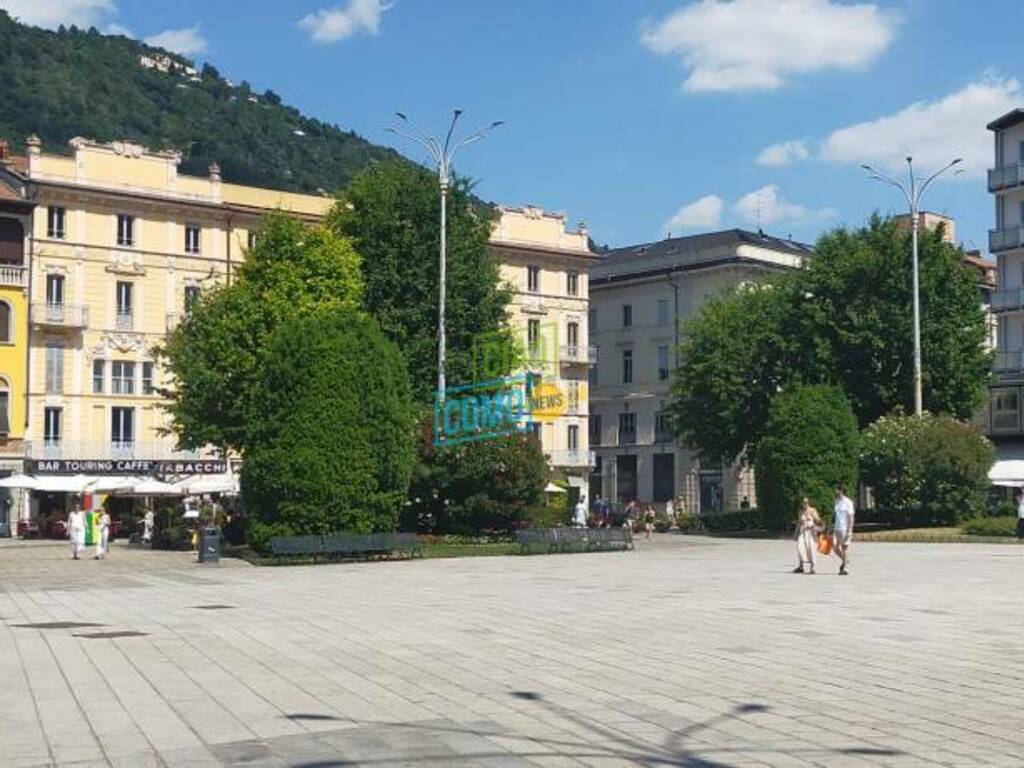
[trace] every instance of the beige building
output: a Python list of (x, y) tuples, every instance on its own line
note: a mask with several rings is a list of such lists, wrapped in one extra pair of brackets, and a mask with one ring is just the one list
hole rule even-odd
[(673, 498), (684, 503), (689, 511), (710, 511), (739, 508), (745, 496), (752, 505), (755, 501), (752, 473), (738, 466), (723, 466), (721, 462), (704, 461), (677, 443), (666, 416), (681, 322), (696, 314), (710, 297), (778, 271), (799, 268), (813, 252), (809, 245), (737, 229), (672, 239), (609, 251), (591, 271), (590, 341), (597, 345), (597, 365), (592, 372), (590, 395), (590, 444), (597, 456), (590, 484), (592, 494), (620, 504), (632, 500), (661, 503)]
[(491, 237), (492, 252), (500, 263), (502, 279), (511, 287), (513, 294), (509, 310), (509, 321), (520, 334), (526, 352), (528, 387), (534, 394), (555, 395), (559, 405), (534, 416), (531, 427), (540, 437), (543, 448), (556, 472), (566, 478), (572, 487), (588, 498), (587, 482), (594, 459), (588, 443), (588, 371), (596, 361), (587, 330), (589, 284), (588, 271), (597, 261), (597, 256), (590, 250), (587, 230), (582, 224), (574, 231), (567, 230), (564, 216), (531, 206), (502, 208)]
[(178, 175), (178, 152), (152, 152), (129, 143), (100, 144), (80, 138), (71, 141), (71, 155), (46, 154), (35, 136), (27, 140), (27, 155), (17, 171), (35, 205), (29, 252), (29, 408), (25, 441), (26, 472), (72, 472), (84, 462), (103, 462), (126, 475), (149, 465), (134, 462), (193, 460), (201, 456), (176, 451), (159, 393), (168, 384), (153, 351), (187, 310), (190, 299), (206, 287), (230, 280), (262, 215), (279, 208), (315, 221), (332, 205), (329, 199), (224, 183), (215, 164), (207, 177)]

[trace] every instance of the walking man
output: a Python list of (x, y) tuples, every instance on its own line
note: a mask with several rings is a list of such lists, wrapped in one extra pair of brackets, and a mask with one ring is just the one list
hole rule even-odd
[(841, 561), (839, 575), (848, 575), (847, 567), (849, 555), (848, 551), (852, 540), (855, 514), (855, 510), (852, 500), (847, 497), (845, 486), (841, 483), (836, 485), (835, 494), (835, 500), (833, 523), (833, 549)]
[(85, 517), (83, 512), (80, 507), (76, 504), (69, 515), (67, 521), (67, 528), (70, 547), (73, 559), (78, 560), (85, 543)]
[(96, 553), (94, 559), (105, 559), (109, 546), (110, 517), (105, 507), (102, 507), (98, 525), (99, 533), (96, 542)]

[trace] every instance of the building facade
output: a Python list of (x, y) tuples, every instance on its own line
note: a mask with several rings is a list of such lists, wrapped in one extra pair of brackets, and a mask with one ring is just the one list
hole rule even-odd
[(989, 251), (996, 257), (998, 288), (992, 295), (992, 309), (997, 319), (996, 348), (994, 363), (994, 381), (990, 391), (988, 422), (989, 434), (995, 443), (1001, 458), (1024, 458), (1024, 427), (1021, 398), (1024, 393), (1024, 109), (1016, 109), (987, 124), (994, 135), (994, 165), (988, 172), (988, 189), (994, 196), (995, 228), (989, 231)]
[(718, 511), (756, 503), (752, 473), (740, 466), (702, 460), (677, 442), (666, 414), (681, 323), (698, 313), (708, 299), (743, 284), (757, 281), (776, 271), (799, 268), (812, 253), (811, 246), (742, 230), (726, 231), (672, 239), (610, 251), (591, 271), (590, 339), (597, 347), (597, 367), (591, 370), (590, 443), (597, 457), (590, 484), (592, 494), (622, 504), (632, 499), (659, 504), (673, 498), (691, 511)]
[(559, 405), (533, 417), (530, 427), (539, 435), (543, 449), (557, 475), (564, 477), (575, 492), (589, 498), (587, 484), (594, 458), (588, 442), (588, 372), (595, 362), (595, 354), (588, 335), (589, 271), (598, 258), (590, 249), (587, 230), (582, 224), (574, 231), (567, 230), (564, 216), (530, 206), (501, 208), (490, 239), (491, 252), (500, 265), (502, 279), (512, 290), (508, 320), (520, 337), (525, 354), (528, 390), (535, 395), (555, 396)]

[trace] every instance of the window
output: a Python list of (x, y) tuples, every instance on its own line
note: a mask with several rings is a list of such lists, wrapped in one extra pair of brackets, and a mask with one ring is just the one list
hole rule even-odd
[(134, 408), (126, 407), (113, 407), (111, 411), (111, 440), (112, 448), (116, 451), (130, 451), (134, 446)]
[(632, 308), (631, 304), (624, 304), (622, 307), (622, 324), (623, 328), (628, 328), (632, 326)]
[(575, 451), (579, 450), (579, 429), (578, 425), (568, 425), (567, 430), (567, 446), (569, 451)]
[(578, 296), (578, 272), (574, 271), (569, 271), (567, 274), (567, 294), (570, 296)]
[(154, 384), (154, 362), (147, 361), (142, 363), (142, 369), (141, 392), (144, 395), (151, 395), (155, 393)]
[(591, 415), (589, 421), (589, 441), (591, 446), (600, 446), (601, 442), (602, 420), (600, 415)]
[(992, 389), (991, 394), (992, 399), (991, 406), (991, 424), (993, 431), (1002, 430), (1016, 431), (1020, 426), (1020, 410), (1019, 391), (1015, 389)]
[(539, 292), (540, 268), (536, 266), (528, 266), (528, 273), (527, 290), (531, 292)]
[(44, 410), (44, 447), (50, 447), (59, 446), (61, 441), (62, 413), (62, 409), (58, 407), (46, 407)]
[(669, 377), (669, 348), (666, 344), (657, 347), (657, 360), (658, 370), (657, 375), (659, 381), (666, 381)]
[(579, 326), (577, 322), (569, 322), (567, 325), (567, 342), (569, 349), (569, 357), (574, 358), (576, 357), (579, 344)]
[(117, 219), (117, 245), (122, 246), (133, 246), (135, 241), (134, 236), (134, 217), (126, 214), (118, 214)]
[(200, 254), (200, 233), (201, 231), (199, 226), (190, 224), (185, 226), (185, 242), (184, 247), (185, 253), (192, 254)]
[(134, 389), (135, 363), (131, 361), (118, 361), (114, 360), (112, 365), (111, 394), (134, 394)]
[(9, 304), (0, 300), (0, 343), (10, 343), (13, 341), (12, 334), (12, 310)]
[(63, 393), (64, 347), (59, 343), (48, 343), (46, 347), (45, 388), (47, 394), (59, 394)]
[(106, 360), (96, 359), (93, 363), (93, 393), (101, 394), (105, 391), (106, 369)]
[(116, 284), (116, 325), (119, 330), (130, 330), (133, 325), (133, 283), (118, 281)]
[(10, 399), (9, 384), (4, 380), (0, 378), (0, 436), (7, 437), (10, 432), (10, 415), (9, 411)]
[(62, 306), (64, 303), (64, 276), (59, 274), (48, 274), (46, 277), (46, 303), (50, 306)]
[(633, 353), (631, 349), (622, 350), (622, 383), (629, 384), (633, 382)]
[(669, 322), (669, 303), (667, 299), (659, 299), (657, 302), (657, 322), (660, 324), (665, 324)]
[(598, 313), (596, 308), (590, 308), (588, 312), (588, 327), (590, 334), (594, 334), (597, 330), (598, 324)]
[(588, 368), (588, 382), (589, 386), (593, 387), (597, 386), (598, 382), (598, 365), (590, 365)]
[(527, 325), (527, 336), (528, 354), (531, 359), (535, 359), (538, 357), (540, 348), (540, 321), (536, 319), (529, 319)]
[(193, 308), (200, 295), (200, 290), (199, 286), (193, 285), (187, 285), (184, 290), (184, 308), (186, 316), (190, 315)]
[(571, 414), (577, 414), (579, 411), (579, 381), (571, 378), (567, 383), (567, 411)]
[(673, 438), (673, 433), (671, 419), (669, 414), (663, 411), (660, 411), (655, 413), (655, 441), (660, 443), (663, 442), (671, 442)]
[(47, 237), (55, 239), (64, 239), (66, 235), (65, 222), (66, 213), (65, 208), (57, 206), (49, 206), (47, 210)]
[(636, 413), (619, 413), (619, 437), (618, 441), (620, 445), (631, 444), (636, 442)]
[(248, 231), (247, 236), (247, 247), (249, 251), (255, 248), (257, 243), (257, 233), (254, 231)]

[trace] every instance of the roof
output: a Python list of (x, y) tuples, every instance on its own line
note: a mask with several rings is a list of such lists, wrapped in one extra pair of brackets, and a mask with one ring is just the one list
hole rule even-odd
[(23, 194), (21, 186), (17, 182), (17, 177), (12, 177), (6, 173), (0, 172), (0, 207), (10, 210), (14, 209), (22, 211), (27, 211), (34, 207), (34, 203), (26, 199)]
[(1016, 108), (987, 124), (988, 129), (994, 131), (1002, 131), (1012, 127), (1024, 121), (1024, 109), (1020, 108)]
[(777, 251), (788, 256), (806, 257), (813, 254), (813, 247), (808, 244), (741, 229), (732, 229), (664, 240), (617, 249), (607, 252), (591, 272), (592, 280), (610, 277), (614, 274), (636, 274), (660, 270), (669, 267), (673, 269), (705, 263), (720, 262), (727, 252), (741, 245), (747, 245)]

